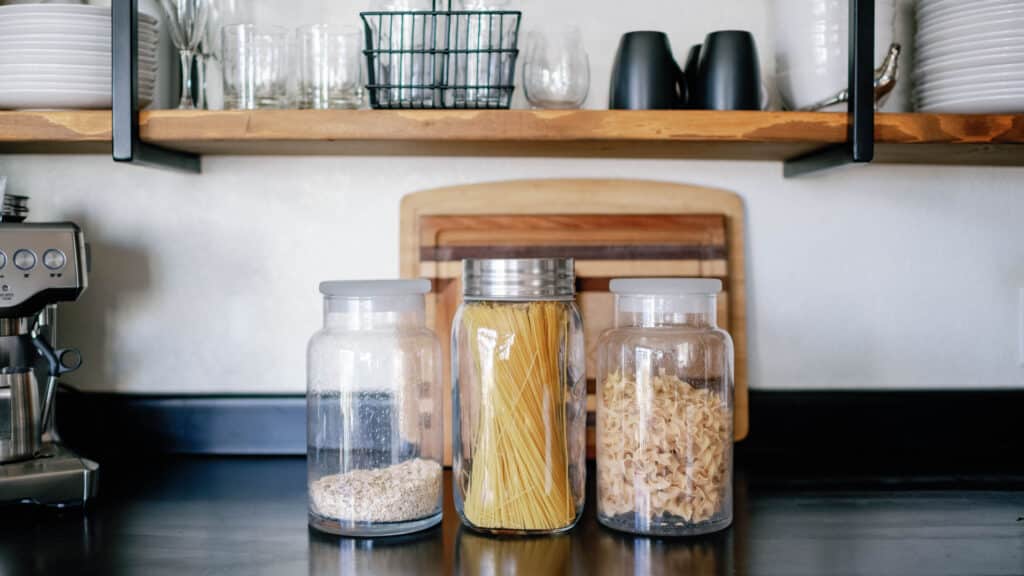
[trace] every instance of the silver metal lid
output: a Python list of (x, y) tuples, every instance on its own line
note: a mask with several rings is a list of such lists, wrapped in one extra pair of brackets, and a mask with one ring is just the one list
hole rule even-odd
[(465, 300), (502, 300), (521, 301), (544, 300), (573, 300), (575, 292), (574, 260), (570, 258), (547, 258), (543, 259), (468, 259), (463, 261), (463, 294)]

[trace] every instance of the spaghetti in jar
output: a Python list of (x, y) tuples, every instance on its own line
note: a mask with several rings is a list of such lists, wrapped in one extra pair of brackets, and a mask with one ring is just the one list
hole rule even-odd
[(465, 260), (463, 274), (464, 301), (453, 322), (452, 372), (453, 386), (453, 474), (455, 506), (463, 522), (476, 531), (502, 534), (546, 534), (567, 531), (575, 525), (583, 510), (585, 477), (586, 384), (582, 321), (574, 300), (575, 279), (572, 259), (524, 259), (516, 260)]

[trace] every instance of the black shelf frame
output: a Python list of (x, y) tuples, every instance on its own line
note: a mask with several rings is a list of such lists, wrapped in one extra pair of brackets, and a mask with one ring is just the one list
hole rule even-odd
[[(143, 142), (140, 138), (138, 103), (138, 0), (113, 0), (111, 9), (112, 27), (112, 122), (113, 160), (192, 173), (201, 173), (201, 157), (197, 154), (167, 149)], [(868, 164), (874, 159), (874, 74), (875, 0), (850, 0), (849, 49), (849, 134), (846, 142), (820, 149), (784, 162), (784, 177), (791, 178), (850, 164)]]
[(201, 169), (200, 155), (167, 149), (140, 141), (138, 93), (138, 0), (114, 0), (111, 5), (112, 61), (112, 154), (114, 161), (130, 163), (191, 173), (199, 173)]
[(875, 0), (849, 0), (850, 15), (849, 22), (849, 67), (848, 84), (849, 88), (848, 113), (850, 119), (848, 137), (845, 143), (826, 147), (784, 162), (784, 177), (790, 178), (849, 164), (868, 164), (874, 159), (874, 54), (875, 32)]

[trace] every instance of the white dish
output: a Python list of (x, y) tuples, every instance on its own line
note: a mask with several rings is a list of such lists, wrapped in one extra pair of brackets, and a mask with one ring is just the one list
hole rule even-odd
[(981, 98), (975, 98), (955, 99), (933, 103), (923, 106), (919, 106), (918, 110), (923, 112), (973, 114), (1013, 114), (1024, 113), (1024, 95), (1014, 95), (1004, 96), (1000, 95)]
[[(50, 50), (66, 52), (93, 53), (104, 54), (109, 56), (111, 52), (111, 44), (72, 42), (67, 43), (55, 42), (9, 42), (0, 37), (0, 52), (8, 52), (30, 50)], [(156, 57), (156, 48), (140, 45), (137, 52), (140, 57), (155, 61)]]
[[(103, 91), (44, 89), (19, 90), (0, 88), (0, 108), (13, 109), (102, 109), (111, 107), (112, 99), (110, 91)], [(143, 97), (140, 93), (139, 98), (139, 107), (145, 107), (152, 101), (152, 97)]]
[[(52, 35), (59, 35), (81, 37), (111, 38), (111, 27), (97, 27), (93, 28), (83, 26), (79, 24), (63, 25), (55, 25), (48, 23), (9, 24), (0, 22), (0, 33), (5, 36)], [(139, 38), (151, 42), (158, 42), (160, 37), (158, 31), (139, 28)]]
[(920, 0), (917, 6), (917, 14), (919, 19), (959, 15), (968, 15), (984, 9), (1015, 7), (1023, 5), (1020, 0), (958, 0), (944, 1), (938, 0), (932, 1)]
[[(0, 64), (66, 64), (100, 66), (110, 66), (112, 59), (111, 52), (82, 52), (70, 50), (23, 49), (19, 50), (0, 51)], [(155, 57), (140, 55), (139, 60), (139, 69), (156, 73), (157, 66)]]
[[(111, 45), (112, 38), (109, 34), (97, 35), (88, 35), (64, 33), (38, 34), (40, 33), (24, 34), (13, 32), (7, 32), (0, 27), (0, 43), (12, 44), (25, 43), (47, 43), (64, 45), (71, 42), (89, 45)], [(140, 35), (138, 41), (138, 46), (156, 50), (160, 37)]]
[(1013, 37), (1001, 36), (993, 36), (964, 41), (950, 42), (917, 49), (915, 64), (921, 66), (938, 59), (976, 54), (991, 50), (1013, 50), (1024, 54), (1024, 35), (1016, 32)]
[[(68, 87), (94, 89), (102, 89), (109, 88), (112, 84), (112, 80), (108, 79), (88, 77), (71, 77), (37, 76), (13, 76), (4, 78), (4, 87), (16, 87), (23, 88), (31, 86)], [(138, 86), (140, 90), (153, 91), (156, 82), (140, 80)]]
[(959, 86), (986, 87), (990, 83), (1017, 82), (1024, 82), (1024, 71), (1019, 70), (1013, 72), (997, 73), (965, 74), (945, 77), (917, 84), (913, 90), (913, 94), (925, 94), (930, 92)]
[(928, 31), (919, 31), (915, 37), (915, 46), (926, 47), (931, 43), (955, 40), (980, 40), (991, 34), (1019, 32), (1024, 28), (1024, 15), (1018, 17), (989, 21), (982, 21), (972, 24), (959, 25), (954, 27), (932, 29)]
[[(0, 15), (0, 27), (17, 26), (29, 26), (33, 27), (48, 26), (55, 28), (80, 28), (91, 31), (110, 33), (111, 28), (111, 20), (109, 16), (97, 17), (74, 16), (70, 17), (59, 17), (8, 15)], [(159, 26), (140, 21), (138, 27), (140, 32), (155, 34), (159, 32)]]
[[(111, 16), (111, 7), (74, 4), (19, 4), (0, 6), (0, 16), (11, 14), (24, 15), (42, 15), (51, 16), (55, 15), (68, 16), (82, 16), (105, 17), (109, 20)], [(151, 15), (139, 10), (138, 15), (140, 22), (146, 22), (152, 25), (157, 25), (158, 19)]]
[(971, 25), (983, 22), (993, 22), (1020, 17), (1024, 12), (1024, 6), (1020, 7), (1002, 7), (980, 10), (967, 15), (961, 15), (945, 16), (940, 18), (926, 19), (918, 18), (917, 23), (917, 33), (922, 34), (942, 30), (947, 30), (953, 27)]
[(1004, 75), (1020, 74), (1024, 75), (1024, 61), (1015, 63), (957, 69), (943, 70), (930, 72), (919, 76), (914, 79), (916, 85), (922, 85), (930, 82), (937, 81), (948, 80), (952, 78), (968, 78), (972, 79), (981, 78), (982, 80), (989, 77), (998, 77)]
[(917, 79), (933, 73), (946, 74), (961, 70), (989, 66), (1020, 63), (1024, 57), (1019, 49), (996, 49), (976, 52), (969, 54), (937, 58), (928, 62), (920, 62), (916, 64), (913, 77)]
[(965, 96), (975, 94), (980, 96), (989, 94), (1016, 93), (1024, 95), (1024, 81), (1007, 81), (1003, 82), (994, 82), (982, 86), (960, 85), (953, 85), (941, 88), (931, 89), (914, 95), (915, 99), (933, 101), (953, 97)]
[[(111, 74), (111, 64), (94, 66), (90, 65), (58, 64), (20, 64), (6, 63), (0, 65), (0, 79), (9, 75), (23, 75), (28, 74), (97, 77), (109, 78)], [(138, 73), (140, 79), (156, 80), (156, 73), (152, 70), (141, 69)]]

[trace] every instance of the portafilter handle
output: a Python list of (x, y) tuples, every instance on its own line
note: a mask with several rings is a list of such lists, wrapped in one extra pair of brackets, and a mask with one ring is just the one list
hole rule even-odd
[(82, 363), (81, 353), (77, 349), (71, 348), (54, 350), (46, 339), (36, 334), (31, 340), (39, 353), (48, 363), (48, 375), (43, 401), (43, 410), (41, 418), (41, 434), (49, 428), (49, 423), (52, 416), (56, 390), (59, 376), (78, 369)]

